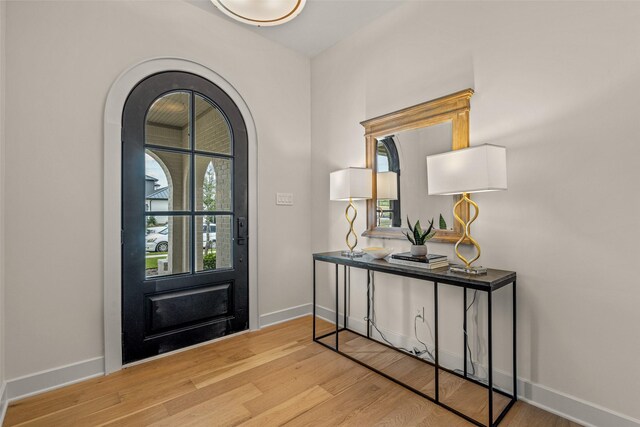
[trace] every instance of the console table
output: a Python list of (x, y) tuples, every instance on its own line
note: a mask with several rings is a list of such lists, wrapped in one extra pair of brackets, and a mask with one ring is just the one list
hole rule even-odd
[[(322, 345), (364, 366), (460, 416), (475, 425), (492, 427), (498, 425), (517, 399), (516, 350), (516, 272), (491, 269), (485, 275), (473, 275), (449, 272), (447, 268), (428, 270), (423, 268), (390, 263), (385, 260), (377, 260), (367, 256), (356, 258), (342, 256), (339, 251), (313, 254), (313, 340)], [(434, 360), (430, 361), (372, 338), (372, 323), (371, 314), (373, 310), (374, 296), (372, 288), (375, 272), (432, 282), (434, 295)], [(442, 285), (454, 286), (463, 288), (463, 330), (464, 367), (461, 373), (442, 366), (439, 360), (438, 303), (438, 288)], [(512, 288), (512, 365), (513, 383), (511, 392), (504, 391), (494, 385), (493, 365), (492, 299), (496, 292), (508, 287)], [(487, 379), (478, 379), (469, 374), (467, 358), (467, 290), (484, 291), (487, 297)], [(316, 262), (335, 264), (335, 330), (316, 336)], [(367, 270), (367, 300), (366, 335), (349, 328), (347, 310), (350, 294), (350, 268)], [(339, 266), (343, 268), (344, 302), (343, 319), (339, 313)], [(354, 341), (364, 345), (367, 351), (358, 351)], [(382, 361), (375, 359), (376, 352), (383, 354)]]

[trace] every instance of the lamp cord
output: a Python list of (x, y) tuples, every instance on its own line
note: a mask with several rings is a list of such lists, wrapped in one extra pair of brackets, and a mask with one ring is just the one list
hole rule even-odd
[(371, 318), (364, 316), (364, 321), (369, 321), (373, 327), (378, 333), (384, 342), (392, 347), (417, 356), (426, 353), (431, 360), (435, 360), (433, 354), (424, 342), (420, 340), (417, 334), (417, 318), (423, 317), (417, 314), (414, 318), (414, 332), (417, 341), (425, 347), (425, 352), (419, 352), (418, 349), (410, 350), (404, 347), (396, 345), (389, 341), (383, 333), (378, 327), (376, 321), (376, 317), (374, 301), (375, 285), (372, 280), (369, 286), (369, 299), (371, 310)]
[[(379, 328), (376, 321), (376, 315), (374, 302), (375, 284), (372, 280), (369, 285), (369, 300), (371, 312), (371, 316), (369, 319), (366, 315), (363, 319), (365, 321), (370, 321), (371, 325), (377, 332), (385, 343), (399, 350), (418, 356), (426, 353), (433, 362), (435, 359), (433, 352), (428, 348), (427, 344), (420, 339), (417, 332), (417, 319), (423, 317), (419, 314), (414, 317), (414, 332), (416, 340), (422, 345), (423, 345), (425, 350), (423, 352), (419, 352), (417, 348), (410, 350), (404, 347), (396, 345), (389, 341), (382, 331)], [(466, 350), (469, 356), (469, 363), (471, 366), (471, 375), (476, 376), (476, 368), (469, 342), (469, 337), (467, 331), (462, 331), (467, 335)], [(465, 309), (465, 316), (473, 306), (477, 299), (478, 290), (474, 290), (473, 298), (470, 304)], [(477, 330), (478, 319), (476, 311), (474, 318), (474, 324)], [(428, 322), (426, 323), (430, 333), (433, 340), (433, 333)]]
[[(466, 351), (468, 350), (469, 357), (469, 361), (471, 365), (472, 370), (471, 375), (474, 376), (476, 375), (475, 365), (473, 361), (472, 353), (471, 349), (469, 345), (469, 339), (467, 331), (463, 331), (466, 336)], [(466, 307), (465, 312), (465, 316), (466, 316), (470, 308), (472, 307), (476, 300), (477, 296), (477, 290), (474, 290), (474, 295), (472, 300), (470, 304)], [(477, 317), (474, 317), (475, 321), (477, 327)], [(466, 293), (466, 288), (465, 291)]]

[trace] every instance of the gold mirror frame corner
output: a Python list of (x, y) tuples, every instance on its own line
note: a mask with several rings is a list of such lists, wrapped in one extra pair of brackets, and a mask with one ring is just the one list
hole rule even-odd
[[(473, 89), (469, 88), (464, 90), (419, 104), (361, 122), (365, 130), (366, 158), (366, 167), (376, 171), (376, 138), (382, 136), (393, 134), (398, 132), (426, 127), (448, 122), (452, 122), (452, 151), (469, 147), (469, 122), (470, 100), (474, 93)], [(373, 173), (372, 186), (372, 198), (367, 201), (367, 228), (362, 236), (371, 238), (394, 239), (407, 239), (402, 233), (402, 227), (376, 227), (376, 210), (377, 190), (376, 175)], [(455, 244), (463, 235), (463, 226), (454, 220), (454, 230), (437, 230), (436, 235), (429, 241)], [(468, 203), (462, 203), (456, 212), (466, 223), (470, 215), (470, 207)], [(470, 243), (465, 240), (461, 243)], [(456, 196), (456, 200), (462, 196)]]

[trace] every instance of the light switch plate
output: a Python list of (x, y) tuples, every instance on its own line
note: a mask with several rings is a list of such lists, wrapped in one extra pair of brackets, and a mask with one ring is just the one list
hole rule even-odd
[(293, 193), (277, 193), (276, 196), (276, 205), (292, 206), (293, 204)]

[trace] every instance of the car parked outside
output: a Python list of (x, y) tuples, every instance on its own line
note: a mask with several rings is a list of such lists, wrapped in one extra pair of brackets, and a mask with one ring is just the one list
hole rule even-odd
[(157, 226), (147, 227), (146, 232), (147, 235), (161, 233), (159, 232), (167, 228), (166, 224), (161, 226)]
[(209, 248), (216, 248), (216, 224), (210, 224), (212, 223), (208, 224), (203, 224), (203, 236), (202, 240), (203, 244), (203, 249), (207, 249), (207, 225), (209, 228), (209, 232), (208, 236), (210, 244), (209, 243)]
[[(168, 227), (164, 226), (155, 232), (146, 235), (146, 239), (145, 248), (147, 252), (168, 252)], [(216, 248), (216, 224), (209, 224), (209, 236), (210, 248)], [(203, 233), (202, 241), (204, 250), (207, 246), (207, 225), (203, 224), (202, 234)]]
[(166, 226), (160, 230), (156, 232), (151, 233), (146, 236), (146, 244), (145, 244), (147, 252), (168, 252), (168, 227)]

